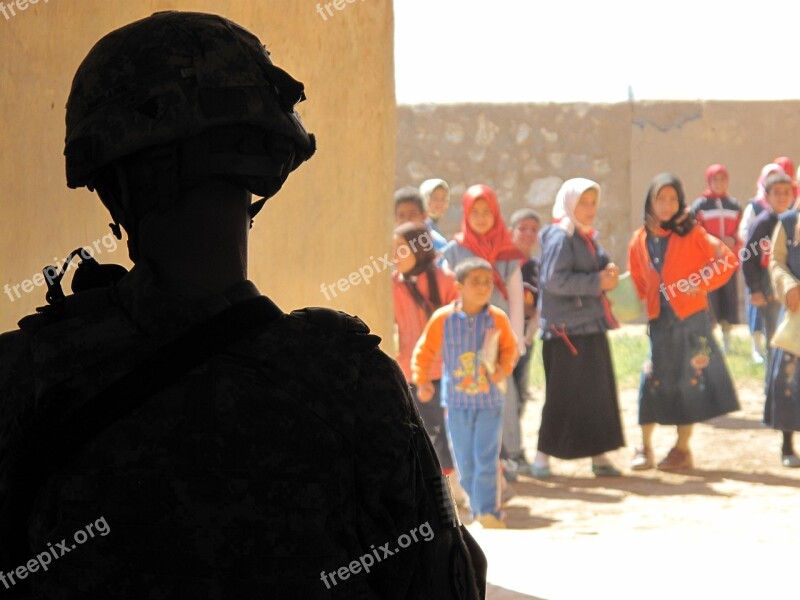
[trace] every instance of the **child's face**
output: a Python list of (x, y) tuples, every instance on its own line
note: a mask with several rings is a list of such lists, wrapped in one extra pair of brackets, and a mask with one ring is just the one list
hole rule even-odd
[(468, 215), (468, 223), (470, 227), (476, 234), (481, 235), (486, 233), (491, 230), (494, 225), (494, 217), (487, 201), (483, 198), (479, 198), (474, 203)]
[(473, 306), (488, 304), (493, 291), (493, 278), (492, 271), (484, 269), (476, 269), (468, 273), (463, 283), (458, 283), (457, 286), (461, 294), (462, 301)]
[(772, 185), (767, 195), (767, 200), (773, 211), (777, 214), (781, 214), (786, 211), (791, 207), (794, 200), (794, 192), (792, 184), (787, 182), (780, 182)]
[(526, 218), (518, 222), (512, 229), (512, 240), (523, 253), (530, 254), (537, 244), (538, 240), (538, 234), (542, 224), (537, 219), (531, 218)]
[(412, 270), (416, 264), (416, 258), (414, 253), (403, 236), (395, 235), (394, 238), (393, 260), (399, 272), (404, 274)]
[(660, 222), (669, 221), (678, 211), (680, 205), (677, 192), (673, 186), (664, 186), (658, 192), (652, 204), (653, 211), (656, 217)]
[(727, 193), (729, 181), (728, 176), (723, 172), (718, 172), (711, 177), (710, 182), (710, 188), (712, 192), (719, 196), (725, 196)]
[(423, 223), (426, 217), (426, 213), (420, 210), (418, 206), (415, 202), (402, 202), (395, 207), (395, 225), (397, 226), (408, 222)]
[(598, 195), (597, 190), (593, 189), (588, 189), (582, 193), (574, 208), (575, 219), (581, 224), (588, 227), (592, 225), (596, 215)]
[(449, 197), (447, 191), (439, 186), (432, 192), (428, 201), (428, 212), (431, 217), (437, 219), (444, 215), (447, 209), (449, 202)]

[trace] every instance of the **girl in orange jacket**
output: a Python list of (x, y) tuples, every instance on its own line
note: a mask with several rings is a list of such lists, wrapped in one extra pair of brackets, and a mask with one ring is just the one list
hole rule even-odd
[(639, 393), (639, 423), (642, 429), (643, 445), (637, 449), (632, 465), (633, 470), (643, 470), (655, 467), (652, 438), (656, 424), (677, 425), (677, 443), (657, 466), (663, 470), (690, 469), (694, 465), (689, 445), (693, 424), (737, 410), (739, 406), (734, 387), (719, 348), (712, 334), (712, 322), (708, 307), (708, 292), (717, 289), (730, 279), (739, 264), (735, 254), (696, 223), (686, 208), (683, 186), (678, 178), (667, 172), (654, 177), (645, 200), (644, 225), (634, 232), (629, 248), (629, 269), (639, 297), (647, 303), (651, 355), (643, 370)]

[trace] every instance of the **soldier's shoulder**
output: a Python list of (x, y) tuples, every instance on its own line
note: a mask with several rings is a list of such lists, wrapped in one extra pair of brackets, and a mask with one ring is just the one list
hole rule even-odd
[(67, 296), (57, 303), (38, 308), (36, 313), (24, 316), (18, 323), (20, 330), (33, 335), (46, 328), (54, 326), (60, 326), (70, 321), (92, 321), (105, 317), (112, 312), (119, 312), (119, 307), (113, 302), (108, 288), (99, 288), (81, 292)]
[(30, 337), (27, 332), (17, 329), (0, 334), (0, 386), (4, 386), (5, 382), (20, 376), (20, 363), (28, 361), (31, 351)]
[(301, 309), (295, 310), (288, 314), (287, 323), (291, 326), (299, 326), (303, 328), (309, 328), (328, 335), (340, 341), (366, 349), (378, 346), (381, 340), (379, 336), (372, 334), (366, 323), (358, 317), (341, 311), (322, 307), (306, 307)]

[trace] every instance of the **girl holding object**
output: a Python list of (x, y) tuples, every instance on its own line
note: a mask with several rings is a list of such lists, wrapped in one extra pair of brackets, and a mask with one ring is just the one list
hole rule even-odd
[[(461, 229), (443, 250), (443, 268), (453, 273), (456, 265), (469, 258), (481, 258), (489, 262), (492, 267), (493, 290), (490, 303), (503, 311), (509, 317), (520, 355), (525, 354), (524, 325), (524, 298), (521, 266), (528, 258), (517, 248), (503, 220), (496, 194), (489, 186), (478, 184), (469, 187), (462, 196), (463, 209)], [(513, 471), (527, 471), (528, 465), (524, 452), (520, 422), (520, 409), (519, 394), (513, 378), (508, 378), (505, 392), (504, 419), (502, 438), (502, 456), (513, 464)]]
[(693, 424), (737, 410), (739, 406), (734, 387), (720, 350), (712, 334), (712, 322), (708, 307), (708, 293), (729, 281), (739, 263), (731, 249), (698, 226), (686, 208), (683, 186), (678, 178), (666, 172), (654, 177), (647, 193), (644, 211), (644, 225), (634, 232), (629, 248), (630, 273), (640, 298), (646, 301), (651, 345), (651, 356), (643, 371), (639, 393), (639, 422), (642, 430), (643, 446), (637, 449), (632, 465), (633, 470), (646, 470), (655, 467), (652, 439), (656, 424), (677, 425), (677, 443), (657, 466), (663, 470), (692, 469), (693, 463), (690, 442)]
[[(778, 347), (774, 347), (769, 364), (769, 375), (767, 385), (767, 400), (765, 406), (764, 423), (774, 429), (783, 431), (782, 465), (786, 467), (795, 468), (800, 467), (800, 458), (795, 453), (793, 446), (793, 432), (800, 430), (800, 356)], [(776, 296), (784, 306), (781, 319), (785, 318), (785, 312), (794, 313), (794, 318), (800, 310), (800, 221), (797, 208), (781, 215), (772, 237), (772, 250), (769, 261), (769, 269)]]
[(575, 178), (564, 182), (557, 195), (553, 211), (554, 223), (544, 228), (540, 236), (542, 251), (539, 279), (543, 361), (546, 378), (546, 388), (536, 458), (531, 470), (534, 477), (543, 478), (551, 476), (550, 456), (565, 459), (592, 457), (592, 470), (597, 477), (621, 475), (604, 454), (624, 445), (615, 376), (606, 331), (617, 326), (603, 293), (617, 286), (619, 271), (597, 241), (597, 233), (592, 227), (599, 201), (600, 186), (592, 180)]
[[(739, 227), (739, 238), (745, 241), (749, 234), (751, 224), (763, 211), (769, 209), (769, 204), (767, 200), (765, 185), (767, 178), (776, 173), (785, 173), (785, 169), (777, 160), (762, 167), (757, 183), (756, 195), (748, 203), (743, 212)], [(768, 340), (765, 340), (765, 324), (761, 307), (755, 306), (750, 303), (751, 290), (746, 285), (745, 294), (745, 310), (749, 329), (751, 334), (752, 354), (753, 363), (763, 364), (768, 354)]]

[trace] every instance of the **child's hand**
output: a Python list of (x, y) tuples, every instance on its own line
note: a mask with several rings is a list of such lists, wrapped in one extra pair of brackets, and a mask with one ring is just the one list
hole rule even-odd
[(800, 310), (800, 286), (795, 286), (787, 292), (786, 297), (786, 303), (787, 309), (791, 312), (795, 312)]
[(612, 264), (599, 273), (600, 277), (600, 286), (602, 291), (609, 291), (613, 289), (617, 286), (618, 282), (619, 271), (617, 267)]
[(501, 383), (506, 377), (505, 372), (505, 368), (498, 362), (495, 367), (494, 373), (490, 374), (490, 379), (492, 383), (497, 384)]
[(685, 293), (688, 296), (695, 296), (701, 293), (703, 289), (699, 286), (697, 286), (689, 284), (689, 287)]
[(755, 307), (762, 307), (767, 305), (767, 300), (762, 292), (756, 292), (750, 294), (749, 300), (751, 305)]
[(432, 398), (434, 394), (435, 390), (433, 383), (429, 382), (421, 384), (417, 387), (417, 396), (420, 402), (424, 403), (429, 402)]

